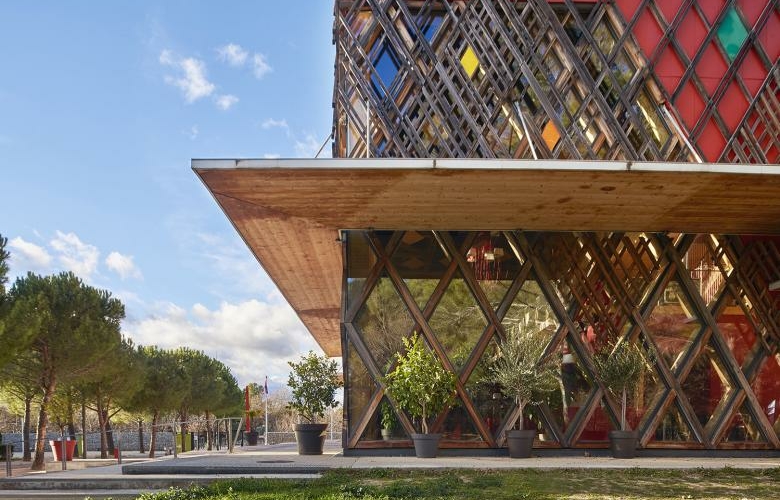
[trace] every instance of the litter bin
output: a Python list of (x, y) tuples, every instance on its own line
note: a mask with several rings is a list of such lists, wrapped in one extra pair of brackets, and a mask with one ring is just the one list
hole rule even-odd
[[(63, 440), (49, 440), (49, 444), (54, 455), (54, 462), (61, 462), (62, 460)], [(67, 461), (72, 461), (77, 442), (74, 440), (64, 440), (65, 446), (65, 455)]]

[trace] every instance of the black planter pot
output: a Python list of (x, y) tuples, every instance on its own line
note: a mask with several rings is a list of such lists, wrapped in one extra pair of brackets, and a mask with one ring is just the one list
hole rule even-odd
[(324, 443), (326, 437), (325, 430), (328, 424), (295, 424), (295, 431), (299, 455), (322, 455)]
[(415, 453), (417, 458), (435, 458), (437, 455), (441, 434), (412, 434), (411, 436), (413, 440), (415, 448)]
[(638, 439), (638, 435), (636, 431), (623, 431), (618, 430), (609, 432), (610, 445), (613, 458), (625, 458), (629, 459), (635, 457)]
[(247, 444), (251, 446), (254, 446), (258, 444), (258, 437), (259, 435), (257, 431), (251, 431), (245, 434), (247, 440)]
[(530, 458), (531, 456), (534, 438), (536, 431), (532, 429), (530, 430), (510, 430), (506, 432), (507, 442), (510, 458)]

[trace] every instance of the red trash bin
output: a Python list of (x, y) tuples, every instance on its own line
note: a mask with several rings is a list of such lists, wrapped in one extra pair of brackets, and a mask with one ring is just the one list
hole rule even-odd
[[(50, 440), (49, 444), (54, 455), (54, 462), (62, 462), (62, 440)], [(73, 440), (65, 440), (66, 445), (65, 449), (66, 453), (66, 461), (72, 461), (77, 441)]]

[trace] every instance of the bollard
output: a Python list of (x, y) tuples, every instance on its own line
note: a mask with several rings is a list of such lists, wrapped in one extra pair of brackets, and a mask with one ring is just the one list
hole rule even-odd
[(11, 477), (12, 475), (11, 458), (12, 450), (13, 446), (10, 444), (5, 444), (4, 446), (5, 450), (6, 464), (6, 473), (7, 477)]
[(227, 432), (227, 438), (228, 442), (227, 445), (228, 449), (228, 453), (232, 453), (233, 452), (232, 431), (232, 418), (231, 420), (230, 418), (226, 420)]
[(176, 438), (177, 434), (176, 423), (173, 423), (172, 430), (173, 428), (173, 451), (174, 459), (178, 458), (177, 457), (177, 451)]

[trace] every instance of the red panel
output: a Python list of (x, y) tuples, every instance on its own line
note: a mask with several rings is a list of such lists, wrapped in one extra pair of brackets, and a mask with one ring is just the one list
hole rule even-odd
[(776, 9), (770, 16), (764, 28), (759, 35), (759, 39), (770, 60), (775, 62), (780, 56), (780, 14)]
[(714, 121), (711, 118), (707, 123), (697, 142), (705, 157), (706, 161), (711, 162), (716, 162), (723, 150), (726, 144), (726, 141), (718, 129)]
[(735, 131), (739, 123), (743, 117), (750, 103), (739, 88), (736, 82), (732, 82), (727, 89), (718, 105), (718, 109), (724, 122), (731, 133)]
[(680, 7), (682, 0), (656, 0), (656, 4), (662, 13), (668, 24), (671, 24)]
[(714, 42), (710, 42), (704, 52), (701, 60), (696, 68), (696, 74), (698, 75), (710, 96), (713, 94), (725, 73), (727, 69), (727, 65), (723, 57)]
[(711, 25), (715, 20), (721, 10), (725, 4), (725, 0), (699, 0), (698, 3), (701, 9), (704, 13), (706, 18)]
[(633, 17), (636, 12), (641, 0), (616, 0), (616, 5), (617, 7), (623, 15), (624, 18), (628, 21), (633, 18)]
[(692, 59), (700, 47), (707, 33), (707, 29), (700, 17), (693, 8), (691, 9), (682, 22), (676, 34), (677, 40), (682, 46), (689, 59)]
[(642, 13), (634, 27), (633, 32), (646, 58), (649, 59), (661, 39), (663, 32), (655, 19), (647, 8)]
[(750, 0), (737, 0), (738, 8), (747, 22), (748, 24), (748, 28), (752, 28), (758, 19), (761, 13), (768, 3), (768, 1)]
[(689, 79), (685, 84), (679, 96), (674, 104), (688, 130), (691, 131), (701, 115), (704, 108), (704, 102), (696, 89)]
[(745, 84), (750, 91), (752, 96), (755, 97), (766, 77), (767, 71), (753, 47), (747, 53), (739, 72)]
[(669, 94), (673, 94), (678, 85), (686, 67), (682, 62), (679, 57), (671, 46), (667, 46), (661, 54), (655, 67), (655, 71), (657, 75)]

